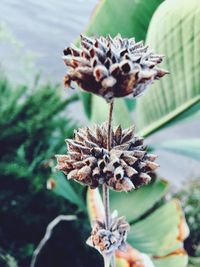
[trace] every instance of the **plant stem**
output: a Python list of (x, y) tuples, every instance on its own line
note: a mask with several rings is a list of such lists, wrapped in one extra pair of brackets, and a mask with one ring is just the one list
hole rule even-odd
[[(110, 225), (110, 211), (109, 194), (109, 189), (108, 187), (104, 182), (103, 187), (103, 200), (105, 211), (105, 219), (106, 229), (108, 229), (109, 231)], [(109, 105), (109, 114), (108, 121), (107, 138), (107, 150), (110, 151), (111, 147), (111, 130), (112, 122), (113, 104), (114, 106), (113, 100)], [(111, 266), (114, 267), (115, 267), (115, 261), (114, 256), (113, 254), (111, 261)]]
[(110, 258), (105, 256), (104, 257), (104, 267), (109, 267), (110, 265)]
[(113, 254), (111, 258), (111, 267), (116, 267), (115, 260), (115, 254)]
[(114, 103), (113, 101), (108, 105), (110, 105), (109, 112), (108, 125), (108, 129), (107, 144), (107, 148), (109, 152), (111, 148), (111, 132), (112, 120), (112, 116)]
[(105, 219), (106, 229), (108, 230), (110, 226), (110, 212), (109, 197), (109, 189), (107, 185), (105, 184), (104, 183), (102, 187), (103, 191), (103, 200), (105, 212)]

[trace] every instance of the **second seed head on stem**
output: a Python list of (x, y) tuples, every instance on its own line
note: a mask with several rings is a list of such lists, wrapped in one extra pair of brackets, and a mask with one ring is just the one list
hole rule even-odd
[(106, 123), (100, 126), (88, 127), (82, 128), (75, 132), (74, 139), (66, 139), (68, 151), (68, 155), (57, 155), (57, 168), (65, 173), (68, 179), (74, 180), (82, 184), (90, 186), (92, 188), (96, 188), (104, 183), (111, 189), (118, 191), (129, 191), (142, 185), (150, 182), (151, 178), (150, 173), (155, 171), (159, 164), (155, 163), (156, 155), (147, 153), (146, 147), (143, 143), (143, 138), (136, 136), (134, 127), (123, 130), (120, 125), (115, 128), (111, 127), (111, 134), (112, 138), (111, 143), (111, 150), (108, 151), (107, 146), (108, 124)]

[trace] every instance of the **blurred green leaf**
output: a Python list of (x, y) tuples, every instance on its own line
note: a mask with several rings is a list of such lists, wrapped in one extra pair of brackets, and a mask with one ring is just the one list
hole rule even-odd
[(104, 0), (100, 1), (94, 12), (86, 32), (87, 35), (107, 35), (109, 34), (113, 36), (120, 32), (124, 37), (136, 37), (137, 40), (144, 40), (146, 36), (147, 29), (152, 16), (159, 4), (163, 2), (163, 0), (152, 0), (147, 4), (146, 0)]
[(128, 193), (122, 192), (116, 192), (112, 191), (110, 192), (111, 198), (111, 208), (112, 210), (117, 209), (119, 213), (121, 216), (125, 215), (128, 221), (132, 222), (136, 220), (141, 216), (143, 215), (149, 210), (163, 197), (166, 192), (168, 188), (168, 183), (164, 180), (156, 180), (156, 181), (146, 186), (142, 187), (138, 190), (132, 190), (134, 191)]
[(200, 100), (200, 57), (199, 59), (200, 44), (199, 40), (200, 36), (199, 28), (200, 18), (200, 8), (198, 0), (193, 0), (189, 1), (185, 0), (169, 0), (163, 2), (156, 11), (151, 21), (148, 31), (146, 43), (150, 46), (158, 53), (164, 54), (166, 57), (162, 66), (166, 69), (170, 71), (171, 74), (157, 82), (148, 91), (137, 103), (138, 125), (142, 135), (146, 136), (167, 125), (170, 125), (174, 121), (176, 122), (185, 117), (189, 118), (189, 116), (196, 115), (199, 110)]
[[(128, 242), (132, 247), (129, 246), (126, 252), (117, 255), (117, 266), (129, 267), (130, 262), (135, 262), (136, 258), (141, 260), (141, 255), (140, 253), (146, 253), (147, 255), (142, 254), (143, 255), (153, 260), (156, 267), (186, 267), (188, 256), (182, 247), (183, 245), (183, 240), (188, 236), (188, 228), (179, 202), (175, 198), (169, 202), (156, 209), (151, 213), (146, 214), (146, 216), (131, 224), (131, 228), (128, 237)], [(154, 184), (148, 187), (149, 193), (147, 193), (145, 197), (143, 196), (134, 199), (134, 193), (139, 194), (141, 189), (136, 192), (128, 193), (127, 196), (117, 198), (113, 198), (114, 193), (111, 192), (111, 208), (119, 211), (120, 215), (124, 215), (131, 219), (131, 212), (137, 209), (142, 209), (144, 213), (154, 204), (157, 202), (154, 197), (154, 201), (152, 200), (151, 189), (154, 191), (154, 196), (158, 192), (158, 198), (159, 200), (164, 193), (166, 188), (166, 183), (158, 180)], [(102, 201), (98, 189), (93, 190), (88, 188), (87, 197), (87, 203), (91, 220), (102, 220), (104, 216)], [(147, 266), (152, 262), (149, 259)], [(151, 205), (147, 204), (149, 198)], [(149, 207), (144, 208), (146, 203)], [(129, 194), (131, 198), (127, 199)], [(140, 204), (144, 201), (144, 205)], [(136, 218), (141, 215), (137, 215)]]
[(84, 92), (78, 88), (76, 89), (80, 92), (78, 93), (80, 98), (80, 99), (82, 102), (85, 113), (88, 118), (91, 118), (91, 110), (92, 104), (91, 106), (92, 97), (90, 93)]
[(131, 98), (126, 98), (124, 99), (126, 104), (126, 105), (128, 109), (129, 112), (130, 110), (130, 112), (134, 110), (136, 106), (136, 100)]
[(195, 180), (188, 179), (188, 181), (182, 185), (182, 187), (174, 196), (180, 200), (183, 208), (186, 220), (187, 220), (190, 231), (190, 235), (189, 236), (185, 241), (184, 246), (190, 256), (189, 259), (189, 267), (199, 267), (200, 265), (200, 233), (199, 229), (200, 223), (200, 215), (199, 217), (200, 211), (200, 179), (193, 179)]
[[(109, 34), (113, 36), (120, 32), (124, 37), (134, 37), (138, 40), (145, 39), (148, 26), (151, 18), (153, 14), (157, 7), (164, 0), (151, 0), (147, 5), (145, 0), (103, 0), (105, 1), (100, 1), (95, 10), (88, 26), (85, 32), (86, 35), (92, 36), (107, 35)], [(86, 113), (89, 118), (92, 116), (92, 120), (100, 122), (105, 121), (105, 115), (106, 105), (108, 105), (96, 96), (82, 94), (82, 98)], [(116, 107), (114, 113), (116, 117), (119, 117), (121, 113), (121, 110), (124, 110), (128, 107), (129, 111), (134, 109), (135, 105), (135, 100), (130, 101), (128, 100), (124, 103), (123, 99), (115, 101), (117, 102)], [(123, 123), (125, 118), (127, 119), (126, 126), (130, 126), (131, 122), (131, 118), (126, 110), (124, 114), (122, 111), (122, 115), (120, 119), (116, 120), (116, 123)], [(98, 113), (103, 113), (102, 115), (98, 115)], [(113, 22), (113, 18), (115, 18), (114, 24)], [(118, 103), (120, 107), (118, 109)], [(89, 115), (91, 111), (92, 115)]]
[(6, 78), (0, 77), (0, 145), (1, 149), (0, 158), (1, 187), (0, 202), (2, 205), (0, 207), (1, 220), (0, 229), (0, 247), (15, 258), (20, 266), (27, 266), (31, 256), (33, 248), (38, 242), (48, 222), (59, 213), (71, 213), (76, 208), (70, 202), (56, 196), (48, 191), (45, 186), (48, 178), (52, 175), (52, 166), (55, 153), (60, 154), (64, 152), (65, 148), (64, 139), (72, 137), (73, 131), (75, 127), (75, 121), (66, 113), (68, 105), (78, 99), (77, 95), (67, 98), (60, 94), (61, 90), (57, 85), (35, 83), (34, 89), (30, 85), (26, 86), (20, 85), (16, 87), (12, 85)]
[[(103, 98), (97, 96), (93, 96), (92, 99), (92, 112), (91, 121), (92, 121), (96, 123), (101, 123), (107, 120), (108, 120), (108, 118), (109, 110), (108, 112), (109, 106)], [(121, 124), (122, 127), (129, 127), (132, 123), (132, 119), (131, 121), (130, 115), (127, 108), (125, 104), (122, 100), (118, 99), (115, 99), (114, 105), (113, 118), (113, 124), (116, 125)]]
[(199, 267), (200, 265), (200, 257), (189, 257), (189, 266), (187, 267)]
[(58, 172), (54, 174), (53, 178), (55, 182), (55, 184), (52, 189), (52, 191), (59, 195), (63, 197), (72, 203), (76, 205), (83, 210), (85, 210), (85, 205), (83, 200), (75, 191), (70, 183), (64, 176), (61, 172)]
[(173, 253), (166, 256), (162, 258), (153, 259), (153, 263), (155, 264), (155, 267), (170, 267), (168, 266), (177, 267), (186, 267), (188, 263), (188, 258), (187, 254), (180, 250), (181, 251), (178, 251), (173, 254)]
[(100, 193), (98, 188), (96, 189), (92, 189), (88, 188), (87, 191), (87, 208), (90, 221), (91, 225), (92, 223), (92, 222), (96, 220), (96, 219), (103, 218), (105, 213), (104, 212), (104, 207)]
[(131, 230), (128, 236), (128, 242), (135, 248), (145, 253), (153, 255), (160, 256), (166, 255), (176, 250), (181, 247), (182, 242), (183, 241), (179, 240), (180, 231), (179, 229), (183, 214), (179, 204), (177, 200), (173, 200), (159, 208), (151, 214), (146, 218), (136, 223), (131, 226)]
[(151, 147), (154, 149), (160, 149), (169, 151), (186, 156), (190, 157), (197, 160), (200, 160), (200, 139), (198, 138), (189, 138), (187, 139), (180, 139), (167, 141), (160, 143), (151, 144)]
[(1, 249), (0, 250), (0, 266), (5, 267), (18, 267), (18, 265), (16, 259), (14, 258), (9, 254)]

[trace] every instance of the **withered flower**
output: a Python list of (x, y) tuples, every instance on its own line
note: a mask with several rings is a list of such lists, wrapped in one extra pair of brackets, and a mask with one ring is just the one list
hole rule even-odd
[(68, 139), (66, 140), (68, 151), (68, 155), (57, 155), (57, 169), (63, 171), (65, 175), (67, 175), (68, 179), (73, 179), (92, 188), (95, 188), (102, 184), (106, 183), (111, 189), (118, 191), (129, 191), (142, 185), (150, 182), (151, 178), (148, 173), (153, 171), (159, 166), (153, 161), (157, 158), (155, 155), (146, 153), (146, 148), (143, 144), (143, 138), (134, 135), (134, 127), (123, 130), (120, 125), (114, 129), (111, 129), (111, 150), (107, 151), (107, 137), (108, 131), (106, 122), (103, 125), (90, 128), (88, 127), (82, 128), (75, 132), (74, 139)]
[(84, 90), (104, 97), (108, 102), (115, 97), (123, 97), (131, 94), (135, 97), (140, 96), (154, 80), (162, 77), (169, 72), (158, 68), (157, 65), (162, 62), (163, 56), (154, 53), (148, 49), (148, 46), (144, 46), (143, 41), (136, 42), (134, 38), (129, 39), (127, 38), (123, 38), (119, 35), (113, 38), (109, 36), (107, 37), (91, 38), (81, 36), (81, 47), (80, 49), (72, 45), (64, 50), (64, 61), (68, 68), (67, 73), (64, 79), (65, 85), (68, 87), (73, 86), (72, 82), (76, 83)]
[(90, 238), (87, 240), (87, 244), (95, 248), (102, 254), (106, 256), (110, 255), (117, 250), (125, 251), (126, 247), (126, 243), (127, 233), (129, 229), (129, 225), (125, 219), (124, 217), (117, 217), (117, 214), (113, 214), (111, 218), (110, 226), (108, 230), (103, 221), (96, 221), (94, 224), (91, 234)]

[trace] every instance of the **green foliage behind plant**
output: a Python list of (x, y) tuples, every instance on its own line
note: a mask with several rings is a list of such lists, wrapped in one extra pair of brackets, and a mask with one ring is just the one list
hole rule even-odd
[[(147, 0), (103, 0), (105, 1), (100, 1), (96, 8), (85, 32), (89, 36), (109, 35), (114, 36), (119, 33), (124, 37), (135, 37), (137, 41), (145, 40), (148, 27), (152, 16), (157, 7), (164, 1), (162, 0), (152, 0), (147, 3)], [(105, 104), (101, 99), (96, 96), (91, 96), (91, 94), (86, 93), (82, 93), (82, 101), (85, 108), (86, 113), (90, 119), (98, 123), (102, 117), (104, 121), (107, 108)], [(135, 106), (135, 100), (131, 98), (131, 102), (125, 98), (125, 102), (121, 99), (116, 101), (115, 105), (116, 107), (114, 113), (114, 119), (118, 124), (119, 120), (118, 117), (122, 110), (122, 117), (126, 119), (127, 123), (122, 119), (120, 122), (125, 126), (130, 123), (130, 116), (126, 109), (132, 110)], [(101, 110), (105, 110), (100, 117), (97, 107), (101, 107)]]
[[(198, 26), (200, 9), (198, 0), (193, 0), (189, 2), (186, 0), (170, 0), (162, 1), (158, 0), (152, 1), (140, 0), (120, 1), (106, 0), (100, 2), (99, 6), (97, 7), (85, 32), (92, 35), (114, 35), (119, 32), (123, 36), (127, 37), (134, 36), (137, 40), (146, 39), (146, 43), (161, 54), (165, 54), (166, 58), (162, 66), (170, 72), (169, 76), (162, 79), (160, 83), (154, 83), (144, 97), (139, 98), (136, 104), (134, 99), (132, 99), (132, 105), (125, 103), (123, 99), (118, 99), (115, 104), (113, 120), (115, 125), (121, 123), (125, 127), (132, 124), (129, 110), (136, 106), (136, 125), (140, 135), (144, 136), (148, 136), (162, 129), (190, 119), (198, 119), (200, 115), (199, 109), (200, 105), (199, 76), (199, 67), (200, 67), (198, 54), (199, 48), (199, 37)], [(165, 141), (152, 145), (152, 149), (160, 149), (169, 150), (174, 153), (182, 154), (197, 159), (199, 158), (199, 138), (192, 139), (189, 138), (181, 140)], [(97, 122), (102, 122), (106, 120), (107, 106), (101, 98), (87, 94), (84, 99), (83, 103), (87, 108), (87, 113), (92, 121)], [(103, 112), (98, 111), (100, 106)], [(116, 20), (113, 24), (113, 16)]]
[(189, 182), (177, 195), (180, 199), (182, 203), (186, 218), (188, 224), (190, 229), (190, 235), (185, 242), (185, 246), (190, 256), (190, 262), (191, 266), (199, 266), (200, 262), (200, 234), (199, 230), (200, 222), (200, 181), (196, 180), (195, 181)]
[(7, 267), (17, 267), (17, 264), (15, 259), (4, 251), (0, 250), (0, 266)]
[[(166, 127), (191, 119), (199, 119), (200, 92), (199, 89), (199, 72), (200, 68), (199, 59), (199, 33), (197, 25), (199, 21), (199, 16), (200, 8), (198, 0), (186, 1), (188, 0), (167, 0), (159, 3), (155, 6), (155, 1), (145, 1), (141, 0), (135, 1), (118, 1), (106, 0), (101, 2), (95, 11), (86, 31), (86, 34), (105, 35), (109, 34), (113, 35), (118, 32), (123, 36), (133, 36), (146, 39), (147, 44), (160, 53), (165, 54), (166, 58), (163, 67), (170, 71), (170, 75), (159, 83), (152, 86), (147, 94), (136, 103), (136, 112), (138, 116), (137, 124), (141, 135), (148, 136)], [(199, 146), (200, 142), (200, 138), (188, 139), (164, 140), (159, 143), (150, 145), (151, 149), (162, 149), (187, 156), (198, 160), (200, 156)], [(92, 121), (101, 122), (106, 119), (104, 112), (99, 113), (99, 108), (104, 109), (106, 105), (100, 98), (94, 97), (90, 98), (87, 94), (84, 104), (88, 103), (89, 108), (87, 112)], [(115, 106), (114, 114), (117, 114), (117, 121), (114, 115), (114, 121), (123, 125), (130, 124), (130, 117), (127, 113), (126, 106), (122, 99), (121, 103)], [(190, 258), (190, 262), (191, 266), (200, 266), (199, 254), (193, 252), (194, 258)], [(199, 224), (195, 224), (192, 229), (191, 238), (198, 238)], [(178, 266), (176, 257), (174, 257), (174, 262), (156, 262), (162, 266)], [(197, 205), (193, 198), (191, 205), (193, 211), (193, 216), (199, 212), (193, 208)], [(181, 266), (186, 266), (186, 263), (180, 261)], [(152, 11), (147, 13), (147, 7)], [(141, 22), (146, 23), (146, 27), (144, 27)], [(186, 248), (190, 251), (186, 241)], [(189, 189), (188, 196), (192, 193)], [(160, 247), (164, 242), (159, 242)], [(119, 12), (123, 16), (118, 16)], [(153, 4), (155, 8), (151, 8)], [(128, 12), (124, 12), (127, 8)]]
[(163, 68), (169, 70), (170, 74), (158, 83), (155, 83), (145, 95), (144, 97), (139, 99), (137, 103), (138, 123), (139, 130), (141, 130), (143, 135), (148, 135), (162, 128), (180, 121), (184, 118), (192, 117), (198, 113), (199, 118), (200, 96), (200, 78), (199, 74), (200, 66), (199, 51), (200, 47), (198, 26), (200, 21), (200, 15), (199, 0), (193, 0), (189, 1), (185, 0), (167, 0), (160, 5), (152, 17), (147, 34), (146, 43), (154, 49), (166, 57), (162, 64)]
[(53, 157), (56, 150), (59, 154), (63, 147), (64, 137), (71, 137), (75, 124), (73, 120), (66, 116), (65, 108), (71, 103), (77, 100), (77, 96), (75, 95), (66, 99), (57, 94), (63, 91), (57, 86), (48, 85), (40, 86), (36, 85), (34, 89), (23, 86), (16, 88), (10, 84), (6, 78), (1, 78), (0, 83), (0, 145), (1, 149), (0, 160), (0, 188), (1, 192), (0, 197), (0, 247), (9, 254), (15, 257), (20, 266), (28, 266), (29, 261), (35, 247), (43, 235), (46, 227), (49, 222), (60, 213), (75, 213), (76, 207), (67, 201), (57, 197), (50, 192), (46, 190), (46, 181), (52, 174)]

